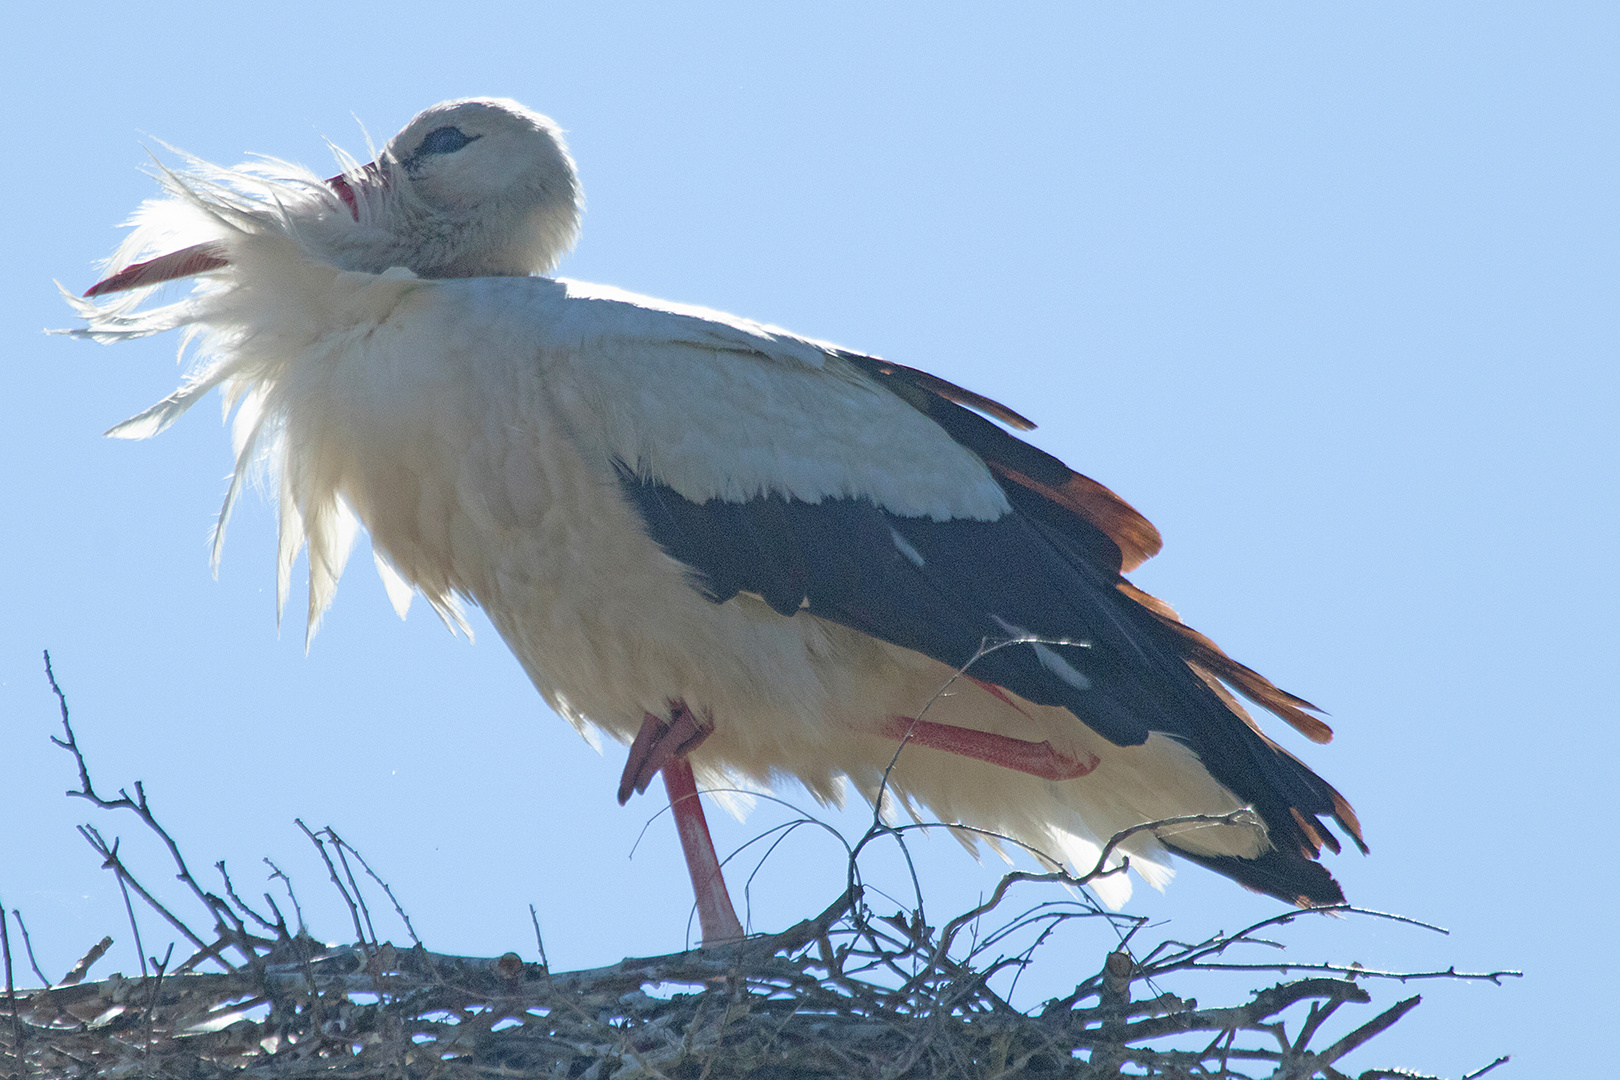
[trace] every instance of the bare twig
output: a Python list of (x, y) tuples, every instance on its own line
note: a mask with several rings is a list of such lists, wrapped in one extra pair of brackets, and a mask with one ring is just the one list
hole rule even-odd
[(341, 840), (329, 826), (324, 830), (341, 848), (345, 848), (356, 857), (369, 877), (384, 891), (407, 930), (414, 944), (423, 944), (416, 933), (409, 917), (395, 896), (389, 884), (371, 868), (361, 852), (346, 841)]
[(295, 818), (295, 822), (317, 849), (329, 872), (331, 879), (350, 910), (354, 928), (357, 939), (364, 942), (366, 938), (361, 923), (360, 912), (355, 902), (339, 877), (335, 866), (327, 852), (322, 839), (299, 819)]
[[(130, 898), (125, 874), (120, 870), (117, 874), (117, 878), (131, 927), (138, 959), (140, 964), (143, 979), (148, 975), (143, 943), (141, 939), (137, 921)], [(79, 827), (82, 834), (85, 827)], [(104, 868), (109, 864), (104, 862)]]
[(1463, 1076), (1460, 1080), (1474, 1080), (1492, 1071), (1501, 1065), (1511, 1060), (1510, 1055), (1502, 1055), (1480, 1069), (1471, 1072)]
[(17, 1006), (6, 913), (2, 902), (0, 905), (0, 952), (3, 956), (5, 975), (7, 1003), (11, 1021), (13, 1039), (12, 1043), (13, 1051), (19, 1062), (23, 1059), (22, 1033)]
[(1421, 996), (1415, 995), (1398, 1003), (1348, 1034), (1319, 1054), (1312, 1056), (1315, 1063), (1331, 1065), (1343, 1056), (1394, 1024), (1421, 1001)]
[(1105, 869), (1110, 858), (1119, 845), (1138, 834), (1194, 824), (1200, 825), (1243, 824), (1253, 820), (1253, 812), (1247, 809), (1221, 815), (1185, 815), (1137, 825), (1118, 832), (1103, 846), (1091, 870), (1078, 876), (1060, 870), (1044, 874), (1016, 871), (1004, 875), (988, 900), (953, 919), (942, 932), (929, 966), (934, 967), (945, 956), (961, 928), (997, 907), (1013, 884), (1024, 882), (1058, 883), (1073, 886), (1082, 886), (1106, 874), (1120, 872), (1123, 868)]
[(541, 964), (548, 972), (550, 968), (545, 949), (535, 906), (531, 903), (529, 908), (534, 929)]
[[(290, 900), (294, 907), (299, 933), (306, 933), (306, 928), (300, 906), (293, 889), (291, 880), (270, 858), (266, 857), (261, 860), (271, 868), (272, 872), (269, 876), (271, 880), (280, 879), (287, 891)], [(279, 911), (267, 892), (266, 899), (277, 912), (280, 919)]]
[(1443, 978), (1489, 981), (1499, 985), (1501, 979), (1522, 977), (1522, 972), (1511, 970), (1483, 972), (1459, 972), (1454, 966), (1442, 971), (1399, 972), (1365, 968), (1359, 965), (1340, 965), (1320, 963), (1269, 962), (1250, 964), (1206, 961), (1206, 957), (1220, 954), (1236, 945), (1266, 943), (1254, 935), (1270, 927), (1286, 925), (1298, 919), (1315, 915), (1354, 915), (1396, 922), (1443, 934), (1448, 933), (1443, 928), (1405, 916), (1346, 904), (1337, 904), (1285, 912), (1259, 921), (1233, 934), (1220, 934), (1196, 945), (1181, 944), (1178, 951), (1167, 951), (1168, 942), (1162, 943), (1140, 961), (1140, 965), (1146, 976), (1158, 976), (1181, 970), (1273, 971), (1284, 974), (1297, 971), (1317, 971), (1359, 978), (1380, 978), (1401, 981)]
[(153, 1019), (163, 979), (173, 954), (174, 945), (171, 941), (162, 961), (152, 956), (151, 961), (155, 974), (151, 987), (145, 1016), (146, 1036), (142, 1046), (143, 1057), (149, 1052), (153, 1039)]
[(1319, 972), (1342, 975), (1352, 978), (1369, 978), (1386, 979), (1404, 983), (1415, 980), (1450, 979), (1469, 981), (1488, 981), (1499, 986), (1503, 978), (1522, 978), (1524, 973), (1518, 970), (1499, 970), (1479, 972), (1458, 971), (1454, 966), (1443, 970), (1412, 971), (1393, 971), (1367, 968), (1358, 964), (1304, 963), (1240, 964), (1203, 963), (1186, 965), (1180, 970), (1218, 971), (1263, 971), (1291, 974), (1297, 972)]
[[(65, 696), (57, 681), (47, 652), (45, 656), (46, 673), (52, 690), (57, 695), (65, 739), (52, 736), (51, 742), (73, 754), (78, 770), (81, 788), (66, 792), (70, 797), (83, 798), (102, 810), (130, 810), (164, 843), (178, 871), (177, 876), (209, 912), (223, 938), (251, 961), (254, 949), (246, 940), (246, 927), (225, 900), (203, 889), (190, 872), (176, 841), (158, 822), (151, 810), (141, 781), (135, 781), (133, 798), (126, 789), (120, 789), (118, 798), (106, 799), (95, 791), (84, 755), (76, 740)], [(80, 833), (109, 860), (106, 868), (116, 869), (123, 889), (126, 882), (137, 890), (142, 898), (201, 949), (212, 952), (213, 958), (230, 968), (235, 968), (218, 955), (218, 950), (206, 945), (170, 912), (155, 900), (116, 860), (116, 842), (110, 849), (92, 826), (80, 826)], [(141, 951), (143, 974), (145, 969), (145, 953)]]
[(347, 859), (345, 842), (335, 832), (330, 825), (321, 830), (332, 843), (337, 852), (339, 861), (343, 868), (346, 877), (364, 920), (368, 932), (374, 945), (379, 943), (367, 905)]
[(225, 860), (219, 860), (214, 865), (220, 874), (223, 881), (228, 899), (236, 905), (238, 909), (250, 917), (262, 928), (268, 932), (277, 933), (285, 932), (285, 925), (283, 921), (280, 925), (270, 922), (247, 905), (236, 893), (232, 882), (226, 868)]
[(1335, 999), (1324, 1006), (1313, 1002), (1296, 1038), (1289, 1048), (1295, 1053), (1301, 1053), (1310, 1042), (1322, 1024), (1326, 1022), (1337, 1010), (1343, 1002)]
[[(103, 857), (103, 868), (114, 871), (123, 893), (138, 951), (142, 959), (143, 978), (147, 975), (144, 950), (141, 944), (139, 929), (128, 894), (132, 888), (147, 905), (159, 914), (199, 950), (203, 957), (212, 959), (230, 971), (237, 969), (219, 953), (224, 941), (211, 945), (204, 941), (164, 905), (151, 895), (127, 869), (118, 855), (118, 840), (109, 846), (96, 829), (89, 825), (81, 825), (77, 829), (95, 851)], [(230, 942), (242, 950), (250, 960), (253, 954), (251, 946)]]
[(266, 892), (262, 894), (276, 921), (277, 941), (293, 936), (288, 928), (284, 916), (271, 895)]
[(19, 909), (13, 908), (12, 913), (19, 925), (31, 969), (44, 987), (49, 988), (52, 984), (40, 969), (33, 951), (30, 936)]

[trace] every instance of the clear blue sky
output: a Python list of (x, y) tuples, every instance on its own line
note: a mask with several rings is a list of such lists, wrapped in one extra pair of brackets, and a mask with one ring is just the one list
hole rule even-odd
[[(546, 710), (487, 623), (474, 646), (451, 638), (421, 605), (401, 624), (360, 550), (308, 658), (297, 622), (275, 632), (272, 506), (256, 496), (239, 508), (218, 582), (208, 575), (206, 540), (229, 466), (228, 438), (205, 407), (147, 444), (101, 440), (99, 432), (164, 396), (177, 381), (172, 339), (107, 348), (39, 333), (71, 322), (50, 281), (82, 291), (152, 182), (138, 171), (158, 139), (225, 164), (256, 151), (324, 167), (326, 137), (364, 155), (357, 116), (379, 143), (427, 103), (472, 93), (515, 96), (568, 128), (588, 196), (585, 231), (563, 274), (741, 313), (924, 368), (1005, 401), (1041, 423), (1035, 441), (1132, 500), (1166, 535), (1166, 551), (1135, 576), (1239, 658), (1330, 711), (1338, 739), (1300, 751), (1356, 803), (1374, 852), (1332, 862), (1353, 901), (1450, 926), (1447, 940), (1356, 920), (1300, 931), (1290, 955), (1407, 967), (1525, 968), (1527, 979), (1502, 987), (1425, 984), (1425, 1005), (1355, 1061), (1459, 1074), (1510, 1051), (1514, 1077), (1598, 1071), (1603, 1041), (1590, 1019), (1617, 1012), (1615, 785), (1617, 311), (1620, 31), (1612, 4), (1064, 4), (993, 16), (975, 8), (818, 6), (797, 17), (755, 3), (678, 16), (629, 5), (279, 5), (251, 9), (154, 3), (107, 13), (79, 4), (9, 16), (7, 213), (0, 424), (0, 898), (23, 909), (46, 970), (57, 977), (104, 932), (120, 940), (102, 971), (137, 969), (115, 886), (71, 828), (94, 813), (60, 794), (73, 780), (38, 657), (49, 646), (103, 788), (140, 780), (200, 871), (222, 857), (255, 894), (266, 854), (293, 872), (317, 934), (340, 939), (348, 924), (292, 819), (337, 826), (390, 879), (431, 949), (533, 955), (527, 904), (537, 905), (554, 964), (580, 967), (679, 947), (691, 898), (667, 816), (627, 859), (656, 799), (614, 805), (622, 749), (598, 756)], [(777, 929), (823, 906), (842, 886), (836, 849), (806, 833), (766, 864), (753, 889), (755, 927)], [(1185, 939), (1262, 917), (1276, 906), (1189, 866), (1163, 897), (1141, 888), (1134, 906)], [(943, 838), (921, 846), (934, 912), (965, 905), (998, 874)], [(1053, 993), (1099, 965), (1107, 942), (1090, 930), (1060, 939), (1023, 997)], [(102, 821), (125, 840), (156, 886), (168, 869), (131, 822)], [(744, 824), (714, 815), (723, 848), (779, 819), (764, 809)]]

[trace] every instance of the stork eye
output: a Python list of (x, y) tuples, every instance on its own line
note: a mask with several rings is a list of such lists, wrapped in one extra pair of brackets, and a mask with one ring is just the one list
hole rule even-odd
[(430, 155), (449, 154), (461, 149), (477, 138), (468, 136), (455, 126), (445, 126), (428, 133), (412, 156), (413, 159), (420, 159)]

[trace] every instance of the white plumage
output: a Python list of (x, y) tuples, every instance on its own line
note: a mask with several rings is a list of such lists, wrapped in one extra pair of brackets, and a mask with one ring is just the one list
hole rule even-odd
[[(513, 102), (481, 99), (440, 104), (418, 116), (377, 159), (329, 181), (287, 164), (225, 170), (197, 162), (160, 176), (167, 197), (144, 207), (95, 296), (134, 290), (108, 302), (77, 301), (89, 336), (105, 342), (183, 327), (199, 358), (186, 386), (110, 434), (152, 436), (215, 386), (235, 408), (236, 474), (220, 518), (219, 540), (245, 476), (262, 460), (280, 480), (279, 603), (285, 603), (298, 550), (309, 549), (309, 634), (329, 604), (359, 525), (369, 532), (379, 568), (401, 615), (416, 590), (454, 627), (465, 598), (483, 606), (548, 702), (584, 733), (596, 726), (624, 743), (683, 702), (711, 732), (689, 755), (702, 780), (717, 785), (795, 775), (822, 799), (838, 799), (844, 775), (870, 798), (894, 752), (893, 719), (913, 717), (967, 658), (953, 642), (1006, 633), (1080, 642), (1003, 649), (1005, 671), (935, 701), (925, 718), (946, 733), (902, 754), (893, 789), (941, 818), (999, 832), (1072, 864), (1090, 863), (1102, 838), (1141, 821), (1255, 805), (1269, 829), (1219, 826), (1163, 838), (1175, 849), (1263, 890), (1307, 902), (1334, 899), (1338, 887), (1310, 858), (1333, 838), (1314, 815), (1331, 814), (1359, 842), (1353, 815), (1337, 793), (1259, 734), (1215, 678), (1224, 679), (1318, 738), (1327, 731), (1298, 701), (1231, 661), (1117, 576), (1157, 548), (1153, 530), (1114, 496), (963, 409), (964, 404), (1016, 422), (1016, 414), (928, 376), (735, 317), (544, 276), (578, 234), (580, 188), (556, 125)], [(1041, 744), (1084, 773), (1061, 780), (990, 762)], [(1169, 877), (1162, 843), (1144, 835), (1126, 846), (1135, 869), (1157, 886)], [(176, 304), (140, 309), (153, 284), (200, 273), (196, 290)], [(1130, 887), (1120, 875), (1098, 883), (1106, 899), (1119, 903)], [(990, 749), (942, 753), (952, 737)]]

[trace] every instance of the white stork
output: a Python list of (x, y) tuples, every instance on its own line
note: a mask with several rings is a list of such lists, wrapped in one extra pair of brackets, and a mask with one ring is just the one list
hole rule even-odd
[[(109, 432), (122, 438), (155, 435), (216, 385), (235, 406), (236, 474), (218, 524), (214, 558), (242, 478), (261, 456), (280, 474), (279, 609), (297, 552), (309, 546), (308, 632), (313, 635), (362, 524), (399, 613), (417, 590), (453, 625), (465, 598), (483, 607), (548, 703), (584, 733), (593, 726), (630, 745), (620, 802), (662, 772), (677, 816), (707, 944), (741, 935), (697, 801), (694, 774), (713, 785), (794, 776), (820, 799), (838, 800), (844, 776), (871, 800), (901, 739), (908, 739), (888, 789), (905, 805), (1008, 838), (1069, 866), (1089, 866), (1102, 839), (1139, 822), (1252, 808), (1263, 825), (1226, 824), (1133, 839), (1120, 853), (1153, 885), (1168, 879), (1167, 850), (1291, 903), (1337, 903), (1343, 893), (1316, 856), (1339, 846), (1324, 816), (1366, 849), (1349, 803), (1304, 764), (1266, 737), (1233, 696), (1236, 690), (1319, 742), (1331, 735), (1307, 704), (1232, 659), (1121, 575), (1159, 550), (1157, 531), (1114, 493), (1005, 431), (1033, 426), (1008, 408), (926, 373), (724, 314), (545, 276), (578, 235), (581, 194), (573, 163), (555, 123), (511, 101), (469, 98), (423, 111), (371, 162), (327, 180), (289, 165), (162, 171), (167, 198), (143, 206), (105, 278), (78, 303), (87, 336), (106, 342), (182, 327), (201, 341), (199, 366), (176, 394)], [(139, 307), (157, 283), (196, 275), (193, 293), (164, 307)], [(980, 657), (953, 694), (934, 696), (988, 641), (1028, 639)], [(1121, 874), (1098, 885), (1116, 905), (1130, 890)]]

